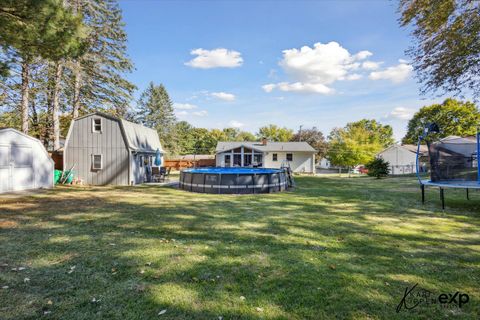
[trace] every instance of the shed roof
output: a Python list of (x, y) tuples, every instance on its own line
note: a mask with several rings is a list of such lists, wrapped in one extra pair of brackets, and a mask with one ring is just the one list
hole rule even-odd
[(158, 132), (154, 129), (138, 124), (101, 112), (97, 112), (92, 113), (75, 119), (76, 120), (95, 115), (103, 117), (110, 119), (119, 123), (121, 128), (125, 135), (127, 146), (130, 150), (140, 152), (147, 152), (149, 153), (156, 152), (157, 149), (162, 152), (164, 151), (161, 145), (160, 138), (159, 140)]
[(250, 142), (217, 142), (216, 153), (220, 153), (243, 146), (249, 148), (264, 152), (279, 152), (283, 151), (288, 152), (311, 152), (315, 154), (316, 150), (306, 142), (267, 142), (266, 146), (259, 142)]
[(0, 133), (7, 132), (9, 131), (14, 133), (15, 134), (20, 135), (26, 138), (31, 140), (33, 142), (38, 144), (41, 148), (48, 159), (52, 164), (54, 163), (53, 159), (50, 156), (41, 141), (35, 138), (16, 129), (8, 127), (1, 127), (0, 129)]
[(135, 151), (144, 152), (156, 152), (157, 149), (163, 151), (159, 138), (158, 133), (156, 130), (123, 119), (119, 119), (122, 125), (124, 130), (129, 148)]

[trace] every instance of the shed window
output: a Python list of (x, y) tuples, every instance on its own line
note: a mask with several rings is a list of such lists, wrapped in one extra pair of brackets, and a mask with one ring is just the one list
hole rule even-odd
[(102, 131), (102, 119), (100, 118), (94, 118), (92, 124), (92, 131), (95, 132), (101, 133)]
[(273, 153), (272, 156), (272, 161), (278, 161), (278, 157), (277, 153)]
[(103, 159), (102, 155), (98, 154), (96, 154), (92, 156), (92, 169), (95, 170), (101, 170), (103, 167)]
[(291, 153), (287, 153), (286, 156), (286, 160), (289, 161), (293, 161), (293, 154)]

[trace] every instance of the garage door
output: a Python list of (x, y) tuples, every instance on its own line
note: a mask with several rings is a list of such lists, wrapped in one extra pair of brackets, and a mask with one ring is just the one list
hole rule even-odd
[(12, 145), (10, 146), (0, 146), (0, 192), (24, 190), (27, 189), (34, 189), (34, 184), (33, 159), (32, 148), (29, 146), (24, 146)]

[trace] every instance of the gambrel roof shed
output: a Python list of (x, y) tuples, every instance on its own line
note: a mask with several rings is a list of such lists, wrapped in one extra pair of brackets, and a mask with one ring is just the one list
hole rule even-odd
[(164, 152), (157, 131), (153, 129), (101, 112), (97, 112), (73, 119), (67, 137), (64, 150), (64, 169), (74, 168), (77, 177), (87, 184), (98, 185), (113, 184), (122, 185), (142, 183), (145, 169), (158, 150), (163, 154)]
[(4, 192), (45, 188), (53, 188), (53, 183), (54, 163), (48, 154), (42, 143), (38, 140), (32, 137), (12, 128), (0, 128), (0, 193)]

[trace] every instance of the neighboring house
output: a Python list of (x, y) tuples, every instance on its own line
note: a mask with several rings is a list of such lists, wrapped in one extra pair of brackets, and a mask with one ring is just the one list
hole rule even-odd
[(284, 164), (288, 163), (294, 172), (298, 172), (315, 173), (315, 156), (316, 150), (306, 142), (267, 142), (265, 139), (261, 142), (218, 142), (216, 149), (216, 166), (223, 167), (254, 167), (279, 168)]
[(326, 158), (322, 158), (319, 163), (318, 166), (321, 169), (328, 169), (332, 168), (331, 162)]
[[(376, 155), (382, 158), (390, 164), (390, 174), (394, 175), (411, 174), (416, 172), (416, 161), (417, 145), (401, 145), (395, 144), (385, 149)], [(420, 149), (420, 155), (422, 158), (428, 155), (428, 149), (426, 145), (422, 145)], [(424, 158), (421, 162), (421, 169), (425, 170), (426, 163), (425, 163)]]
[(54, 164), (43, 145), (40, 141), (17, 130), (10, 128), (0, 129), (0, 193), (11, 191), (15, 191), (44, 188), (52, 188), (54, 183)]
[(153, 164), (157, 149), (163, 155), (163, 150), (156, 130), (102, 113), (97, 112), (72, 120), (66, 140), (64, 150), (64, 169), (68, 170), (72, 168), (75, 173), (75, 177), (81, 179), (84, 183), (94, 185), (105, 185), (109, 184), (120, 185), (138, 184), (147, 181), (149, 170)]

